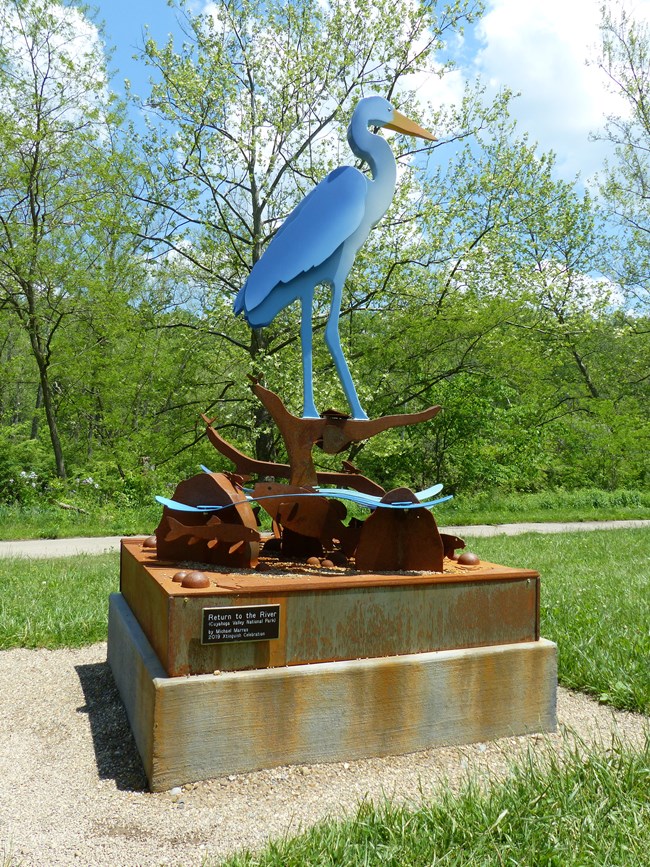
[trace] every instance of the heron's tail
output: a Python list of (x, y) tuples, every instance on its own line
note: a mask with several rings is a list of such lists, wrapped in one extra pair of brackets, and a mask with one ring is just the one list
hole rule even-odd
[(246, 287), (247, 283), (244, 283), (240, 289), (235, 299), (233, 306), (233, 311), (236, 316), (243, 312), (245, 309), (245, 295)]

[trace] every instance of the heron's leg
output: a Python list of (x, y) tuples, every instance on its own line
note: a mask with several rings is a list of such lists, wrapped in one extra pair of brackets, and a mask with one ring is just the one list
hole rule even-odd
[(312, 328), (312, 293), (305, 293), (301, 299), (301, 326), (300, 330), (301, 336), (303, 375), (303, 418), (319, 418), (320, 416), (315, 406), (313, 390), (313, 371), (312, 348), (313, 341)]
[(339, 330), (339, 321), (342, 287), (335, 284), (333, 288), (331, 308), (325, 331), (325, 340), (334, 361), (339, 377), (352, 412), (353, 419), (368, 419), (367, 415), (362, 408), (341, 346)]

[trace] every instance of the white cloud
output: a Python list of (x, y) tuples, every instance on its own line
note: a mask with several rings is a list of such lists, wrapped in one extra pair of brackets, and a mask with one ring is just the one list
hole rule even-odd
[[(606, 89), (604, 77), (595, 64), (600, 42), (599, 24), (601, 0), (489, 0), (486, 13), (476, 29), (479, 48), (474, 61), (477, 69), (491, 88), (508, 87), (521, 94), (513, 109), (522, 129), (527, 130), (543, 149), (556, 151), (560, 168), (568, 175), (581, 171), (586, 178), (602, 164), (603, 148), (589, 142), (589, 133), (602, 129), (606, 113), (622, 109), (617, 99)], [(650, 0), (641, 0), (633, 4), (626, 4), (638, 17), (650, 18)]]
[[(487, 0), (485, 14), (474, 29), (469, 28), (465, 37), (455, 36), (446, 53), (458, 61), (457, 68), (443, 75), (422, 72), (405, 77), (402, 88), (415, 90), (422, 100), (436, 106), (459, 106), (466, 82), (478, 73), (492, 94), (500, 88), (507, 87), (520, 94), (512, 109), (522, 132), (526, 131), (542, 150), (556, 151), (558, 170), (568, 179), (580, 172), (586, 184), (602, 164), (609, 146), (590, 141), (590, 134), (603, 128), (606, 114), (625, 111), (618, 98), (607, 89), (605, 77), (596, 64), (600, 43), (601, 0)], [(615, 8), (623, 5), (638, 17), (650, 20), (650, 0), (613, 0)], [(219, 20), (213, 0), (194, 0), (203, 10)], [(425, 44), (429, 34), (423, 32), (413, 46), (414, 52)]]
[(12, 111), (17, 117), (26, 112), (31, 121), (32, 102), (25, 102), (25, 93), (31, 93), (35, 87), (42, 91), (48, 101), (47, 112), (50, 124), (61, 119), (73, 119), (82, 109), (96, 104), (108, 94), (102, 42), (96, 26), (76, 8), (49, 3), (46, 10), (5, 6), (0, 19), (0, 48), (8, 55), (5, 67), (14, 85), (0, 96), (0, 108), (5, 111)]
[(464, 94), (466, 77), (460, 69), (447, 70), (441, 76), (435, 72), (418, 72), (404, 76), (400, 83), (400, 90), (413, 90), (420, 99), (434, 106), (459, 106)]

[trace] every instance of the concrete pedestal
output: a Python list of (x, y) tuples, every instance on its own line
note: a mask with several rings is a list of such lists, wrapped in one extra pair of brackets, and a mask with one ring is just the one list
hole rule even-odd
[(489, 740), (503, 736), (555, 730), (556, 724), (556, 645), (543, 639), (466, 648), (233, 671), (184, 677), (169, 677), (122, 594), (111, 595), (109, 613), (108, 660), (125, 707), (152, 791), (158, 791), (196, 780), (280, 765), (347, 760), (379, 755), (402, 754), (436, 746)]

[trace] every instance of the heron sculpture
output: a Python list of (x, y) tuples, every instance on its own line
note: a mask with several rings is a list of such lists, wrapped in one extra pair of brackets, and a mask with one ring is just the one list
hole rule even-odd
[(314, 288), (323, 283), (331, 288), (332, 298), (325, 334), (325, 342), (330, 351), (354, 419), (368, 419), (362, 408), (340, 343), (339, 318), (343, 287), (356, 255), (372, 228), (386, 212), (393, 198), (396, 180), (396, 162), (387, 140), (369, 130), (369, 126), (382, 127), (433, 141), (434, 136), (395, 110), (387, 100), (377, 95), (360, 100), (353, 113), (347, 135), (352, 152), (370, 165), (372, 180), (352, 166), (339, 167), (324, 178), (292, 211), (278, 230), (237, 295), (234, 305), (235, 314), (243, 313), (248, 323), (255, 328), (268, 325), (280, 311), (297, 299), (301, 302), (301, 332), (303, 379), (303, 418), (319, 418), (313, 395), (312, 328), (311, 322)]

